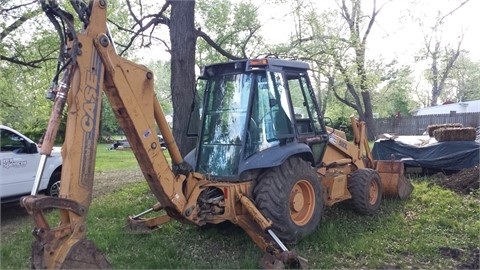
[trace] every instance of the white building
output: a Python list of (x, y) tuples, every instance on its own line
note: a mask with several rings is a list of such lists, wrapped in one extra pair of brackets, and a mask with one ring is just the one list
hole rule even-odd
[(480, 112), (480, 100), (476, 100), (472, 101), (462, 102), (446, 104), (435, 106), (417, 109), (412, 114), (418, 116), (422, 115), (445, 114), (467, 113), (476, 112)]

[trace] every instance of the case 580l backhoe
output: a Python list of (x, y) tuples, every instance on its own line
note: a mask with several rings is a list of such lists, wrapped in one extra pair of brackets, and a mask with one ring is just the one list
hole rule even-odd
[[(168, 217), (141, 220), (137, 215), (129, 220), (134, 223), (155, 225), (173, 219), (201, 226), (229, 221), (241, 227), (266, 254), (261, 260), (261, 266), (267, 268), (287, 266), (306, 267), (305, 260), (286, 248), (285, 243), (294, 243), (317, 228), (322, 217), (324, 204), (329, 205), (346, 200), (352, 200), (355, 207), (362, 213), (371, 214), (376, 212), (383, 194), (405, 197), (411, 192), (411, 185), (401, 174), (402, 164), (395, 161), (373, 161), (365, 137), (364, 125), (352, 119), (356, 134), (354, 144), (345, 140), (344, 134), (327, 129), (324, 125), (307, 72), (310, 66), (302, 62), (270, 58), (242, 60), (207, 66), (198, 82), (205, 87), (196, 93), (202, 100), (197, 102), (189, 123), (201, 123), (196, 127), (190, 126), (190, 133), (198, 137), (197, 147), (183, 160), (154, 92), (154, 74), (144, 66), (136, 64), (117, 55), (108, 31), (106, 13), (107, 1), (95, 0), (85, 4), (81, 1), (70, 0), (83, 25), (82, 31), (75, 31), (72, 15), (61, 9), (56, 2), (43, 0), (42, 7), (61, 35), (63, 60), (52, 84), (50, 95), (54, 101), (51, 117), (42, 143), (40, 164), (32, 194), (22, 198), (21, 203), (33, 217), (36, 225), (33, 233), (36, 239), (32, 247), (32, 268), (109, 268), (109, 264), (91, 241), (85, 239), (86, 229), (85, 220), (92, 197), (96, 146), (99, 132), (101, 97), (104, 92), (129, 142), (146, 180), (158, 202), (152, 209), (164, 209)], [(65, 140), (62, 147), (63, 164), (60, 195), (56, 198), (36, 195), (45, 162), (51, 151), (65, 104), (68, 104)], [(60, 221), (55, 228), (49, 225), (43, 213), (46, 208), (59, 209)], [(172, 160), (172, 169), (163, 153), (157, 135), (157, 129), (162, 134)]]

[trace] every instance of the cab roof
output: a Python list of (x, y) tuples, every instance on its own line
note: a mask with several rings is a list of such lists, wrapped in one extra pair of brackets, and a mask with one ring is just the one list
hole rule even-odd
[(255, 58), (249, 59), (234, 60), (227, 62), (219, 63), (208, 65), (203, 68), (202, 77), (207, 78), (213, 76), (219, 72), (221, 73), (239, 71), (265, 70), (282, 70), (286, 68), (289, 69), (295, 69), (305, 71), (309, 70), (310, 68), (308, 63), (300, 61), (274, 58)]

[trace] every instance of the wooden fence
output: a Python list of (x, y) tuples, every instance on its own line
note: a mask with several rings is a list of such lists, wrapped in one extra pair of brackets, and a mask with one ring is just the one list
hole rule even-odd
[(419, 116), (397, 117), (378, 119), (376, 121), (377, 134), (381, 134), (386, 133), (402, 135), (421, 135), (425, 132), (428, 125), (452, 123), (461, 123), (465, 127), (480, 127), (480, 112), (475, 112), (473, 113), (456, 113), (448, 114), (426, 115)]

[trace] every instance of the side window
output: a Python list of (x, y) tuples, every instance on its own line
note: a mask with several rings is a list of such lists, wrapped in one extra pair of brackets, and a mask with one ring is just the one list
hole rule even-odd
[(26, 147), (26, 143), (24, 139), (20, 136), (10, 131), (6, 130), (1, 130), (0, 141), (0, 151), (3, 152), (18, 151), (19, 149), (23, 149)]
[(314, 100), (315, 96), (312, 96), (313, 90), (309, 89), (309, 85), (305, 73), (287, 73), (288, 83), (292, 102), (292, 106), (294, 111), (295, 123), (295, 127), (298, 133), (300, 134), (317, 133), (321, 132), (321, 126), (319, 122), (319, 117), (315, 108), (316, 104)]
[(292, 118), (291, 120), (292, 113), (291, 113), (288, 99), (287, 86), (284, 78), (281, 73), (269, 73), (273, 92), (272, 94), (275, 98), (276, 102), (275, 106), (273, 108), (275, 113), (273, 114), (274, 122), (276, 133), (277, 138), (293, 133), (292, 126)]

